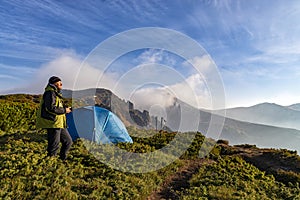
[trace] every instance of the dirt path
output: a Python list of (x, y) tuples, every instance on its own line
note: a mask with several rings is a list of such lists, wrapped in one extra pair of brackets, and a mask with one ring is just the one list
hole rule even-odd
[(147, 199), (148, 200), (169, 199), (175, 200), (179, 199), (179, 197), (176, 192), (180, 192), (189, 187), (189, 181), (195, 173), (197, 173), (200, 167), (204, 164), (207, 164), (215, 162), (214, 161), (206, 159), (195, 159), (193, 160), (185, 160), (186, 164), (179, 169), (176, 173), (166, 178), (165, 181), (160, 188), (152, 193)]

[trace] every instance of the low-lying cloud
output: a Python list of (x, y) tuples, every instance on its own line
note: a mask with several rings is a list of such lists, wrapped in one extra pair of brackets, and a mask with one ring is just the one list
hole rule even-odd
[[(18, 93), (22, 92), (29, 93), (43, 93), (44, 89), (48, 82), (48, 79), (52, 76), (57, 76), (61, 78), (63, 83), (63, 88), (68, 89), (72, 89), (76, 90), (80, 89), (93, 88), (97, 87), (97, 83), (99, 78), (103, 72), (96, 68), (86, 63), (82, 66), (82, 60), (77, 55), (71, 54), (65, 54), (52, 61), (41, 66), (36, 72), (31, 80), (23, 87), (13, 89), (8, 93)], [(103, 77), (101, 83), (101, 87), (109, 89), (109, 87), (114, 81), (112, 77), (108, 74)]]
[(163, 108), (173, 105), (176, 101), (176, 99), (183, 101), (197, 108), (211, 108), (211, 98), (208, 90), (206, 87), (205, 83), (199, 74), (196, 74), (189, 77), (182, 82), (167, 86), (152, 88), (142, 88), (134, 92), (131, 96), (131, 100), (135, 103), (138, 108), (143, 109), (149, 110), (153, 106), (159, 106)]

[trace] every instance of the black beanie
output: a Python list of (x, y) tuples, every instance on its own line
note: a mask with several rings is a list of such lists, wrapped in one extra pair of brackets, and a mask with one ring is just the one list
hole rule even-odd
[(53, 84), (59, 81), (61, 81), (61, 79), (59, 77), (53, 76), (51, 77), (50, 78), (48, 82), (51, 84)]

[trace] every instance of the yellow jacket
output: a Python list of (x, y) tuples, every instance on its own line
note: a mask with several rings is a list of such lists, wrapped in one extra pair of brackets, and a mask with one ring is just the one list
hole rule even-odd
[(66, 118), (65, 114), (66, 110), (63, 105), (63, 98), (54, 85), (48, 84), (43, 95), (43, 97), (40, 103), (40, 106), (37, 113), (36, 123), (36, 127), (39, 128), (67, 128)]

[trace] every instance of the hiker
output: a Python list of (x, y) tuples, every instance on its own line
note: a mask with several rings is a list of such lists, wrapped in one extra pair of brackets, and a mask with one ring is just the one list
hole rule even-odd
[(48, 156), (56, 156), (59, 148), (59, 144), (61, 141), (62, 145), (59, 156), (61, 160), (66, 160), (67, 156), (67, 152), (68, 152), (70, 148), (72, 143), (72, 139), (67, 129), (66, 116), (65, 114), (71, 112), (71, 107), (64, 107), (63, 104), (62, 94), (60, 93), (62, 88), (62, 83), (60, 78), (55, 76), (51, 76), (49, 80), (44, 92), (42, 100), (41, 100), (39, 109), (37, 113), (37, 117), (36, 124), (37, 128), (46, 128), (47, 132), (48, 147), (47, 148)]

